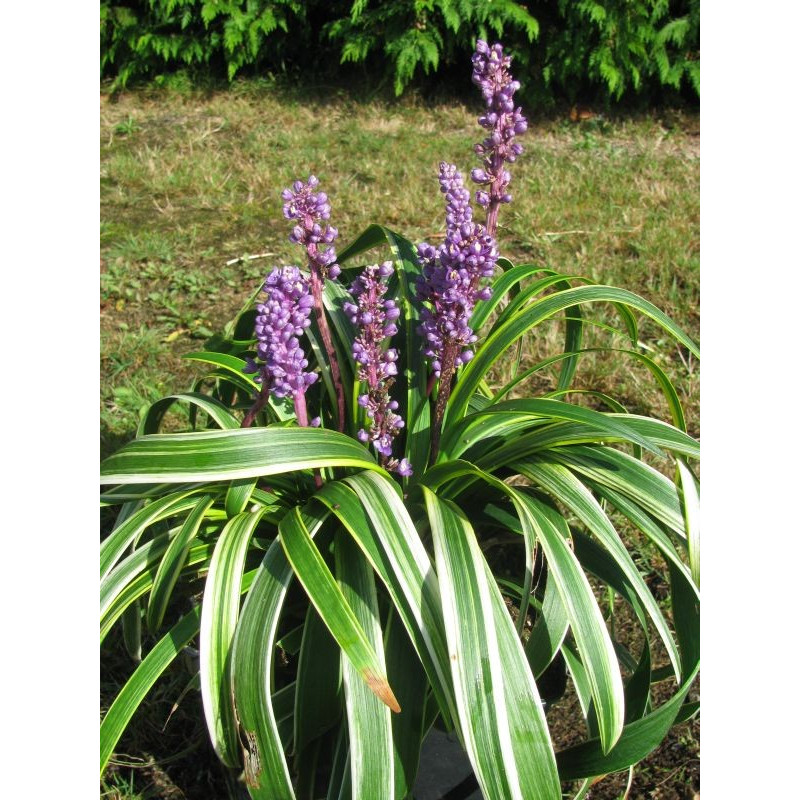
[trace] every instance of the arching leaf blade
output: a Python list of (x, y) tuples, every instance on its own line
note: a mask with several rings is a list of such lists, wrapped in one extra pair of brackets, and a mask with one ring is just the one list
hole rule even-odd
[(231, 683), (232, 644), (239, 614), (239, 600), (244, 566), (250, 540), (263, 513), (263, 509), (240, 514), (230, 520), (220, 535), (214, 550), (204, 588), (200, 634), (200, 678), (203, 709), (212, 745), (220, 760), (232, 769), (240, 765), (240, 750)]
[[(351, 797), (355, 800), (368, 797), (392, 798), (395, 786), (392, 717), (389, 709), (366, 685), (350, 659), (343, 656), (341, 660), (350, 748)], [(386, 674), (387, 670), (377, 597), (372, 569), (357, 545), (344, 530), (339, 530), (336, 536), (335, 551), (337, 583), (376, 655), (379, 668)]]
[(353, 611), (313, 542), (302, 520), (299, 510), (295, 508), (286, 514), (279, 527), (281, 542), (294, 571), (315, 607), (331, 633), (360, 676), (381, 701), (398, 714), (400, 709), (389, 684), (385, 671)]
[(179, 434), (156, 434), (134, 439), (101, 464), (101, 483), (199, 482), (250, 478), (302, 470), (337, 466), (372, 469), (378, 469), (372, 456), (358, 441), (336, 431), (308, 428), (271, 427), (204, 431)]
[(548, 730), (538, 693), (513, 625), (469, 524), (453, 506), (423, 486), (424, 498), (432, 532), (462, 740), (484, 794), (488, 798), (560, 798), (561, 794)]

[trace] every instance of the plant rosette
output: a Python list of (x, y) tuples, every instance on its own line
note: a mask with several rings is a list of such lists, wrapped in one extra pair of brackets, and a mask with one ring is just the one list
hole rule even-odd
[[(252, 798), (404, 798), (413, 790), (423, 740), (434, 725), (458, 736), (485, 798), (559, 800), (563, 787), (631, 767), (653, 750), (673, 726), (698, 712), (687, 696), (699, 669), (699, 576), (698, 483), (690, 464), (700, 456), (698, 442), (688, 435), (678, 395), (666, 373), (637, 346), (640, 315), (660, 326), (678, 345), (699, 356), (697, 345), (653, 304), (631, 292), (502, 257), (496, 239), (498, 213), (511, 200), (509, 167), (521, 154), (527, 123), (513, 96), (518, 87), (501, 45), (477, 42), (472, 75), (485, 100), (474, 200), (457, 166), (442, 162), (438, 179), (444, 199), (445, 235), (441, 245), (414, 244), (393, 230), (374, 224), (336, 254), (332, 204), (313, 175), (283, 191), (284, 213), (303, 254), (302, 265), (276, 267), (212, 346), (186, 357), (209, 367), (187, 392), (160, 399), (143, 415), (136, 438), (102, 463), (102, 505), (117, 508), (116, 522), (101, 544), (101, 638), (118, 623), (138, 664), (101, 722), (101, 771), (126, 726), (154, 683), (183, 649), (197, 642), (199, 681), (209, 736), (222, 763), (241, 776)], [(620, 321), (606, 349), (650, 371), (671, 408), (671, 422), (632, 414), (608, 394), (571, 392), (584, 355), (602, 348), (583, 346), (589, 310), (595, 303), (612, 304)], [(583, 742), (555, 750), (537, 683), (554, 663), (565, 665), (583, 715)], [(496, 386), (492, 371), (544, 322), (562, 320), (563, 349)], [(663, 564), (669, 587), (668, 603), (655, 601), (639, 565), (641, 552)], [(162, 434), (160, 426), (173, 403), (190, 407), (191, 431)], [(541, 397), (525, 397), (526, 380), (540, 373), (554, 374), (555, 390)], [(675, 687), (668, 702), (654, 706), (650, 691), (660, 681)], [(142, 624), (157, 641), (142, 657)], [(363, 253), (382, 248), (384, 259), (364, 265)], [(615, 617), (624, 613), (629, 636), (618, 638)], [(488, 545), (506, 541), (501, 565)], [(596, 399), (596, 409), (569, 399)]]

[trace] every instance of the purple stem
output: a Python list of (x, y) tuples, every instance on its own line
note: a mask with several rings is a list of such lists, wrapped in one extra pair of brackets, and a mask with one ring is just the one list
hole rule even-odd
[(442, 424), (447, 404), (451, 391), (452, 381), (455, 369), (455, 361), (459, 348), (459, 344), (455, 342), (446, 342), (442, 354), (439, 387), (434, 410), (431, 438), (431, 449), (429, 465), (435, 464), (438, 454)]
[(345, 426), (345, 403), (343, 387), (337, 359), (325, 313), (322, 296), (322, 279), (313, 260), (310, 261), (311, 287), (318, 326), (328, 358), (331, 374), (337, 397), (338, 417), (338, 432), (344, 432)]

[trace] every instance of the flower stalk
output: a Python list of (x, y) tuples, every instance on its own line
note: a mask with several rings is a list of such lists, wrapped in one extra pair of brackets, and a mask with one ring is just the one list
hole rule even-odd
[(248, 359), (244, 372), (255, 373), (254, 381), (263, 385), (259, 395), (243, 421), (242, 427), (248, 427), (267, 401), (270, 392), (278, 398), (293, 397), (299, 424), (307, 426), (308, 422), (305, 400), (305, 391), (318, 377), (316, 373), (305, 371), (308, 361), (300, 344), (299, 338), (310, 324), (309, 316), (313, 302), (308, 284), (296, 266), (286, 266), (274, 269), (266, 278), (263, 287), (266, 297), (256, 308), (255, 334), (257, 338), (256, 359)]
[[(298, 221), (288, 239), (306, 249), (310, 274), (310, 285), (316, 319), (327, 357), (336, 394), (338, 418), (337, 423), (340, 433), (345, 430), (345, 395), (336, 354), (323, 303), (324, 278), (335, 280), (342, 270), (336, 263), (336, 253), (332, 244), (338, 236), (338, 229), (323, 223), (330, 218), (331, 207), (326, 193), (314, 191), (319, 184), (318, 178), (311, 174), (306, 183), (295, 181), (291, 189), (286, 189), (282, 192), (284, 217)], [(321, 250), (320, 244), (327, 245)]]
[(505, 163), (513, 163), (523, 151), (522, 146), (514, 140), (516, 136), (525, 132), (528, 124), (519, 107), (514, 107), (513, 96), (520, 85), (510, 74), (511, 57), (503, 55), (502, 45), (498, 43), (491, 46), (479, 39), (472, 59), (473, 69), (472, 80), (481, 90), (487, 106), (487, 112), (478, 118), (478, 122), (489, 133), (483, 142), (475, 145), (475, 153), (484, 157), (483, 168), (472, 170), (471, 177), (474, 182), (488, 188), (476, 192), (476, 202), (487, 210), (486, 232), (495, 237), (500, 205), (511, 202), (512, 197), (507, 191), (511, 178), (510, 174), (505, 168)]
[[(456, 166), (442, 162), (439, 171), (440, 188), (446, 199), (446, 233), (444, 243), (436, 249), (425, 243), (418, 246), (418, 255), (422, 269), (416, 288), (418, 298), (429, 303), (420, 312), (420, 332), (426, 340), (425, 354), (431, 362), (434, 378), (438, 378), (439, 384), (431, 432), (431, 464), (437, 459), (442, 425), (455, 371), (458, 367), (472, 359), (473, 353), (469, 346), (478, 339), (468, 324), (476, 302), (491, 297), (491, 287), (481, 285), (482, 280), (493, 276), (498, 253), (494, 240), (482, 225), (474, 222), (469, 193)], [(431, 380), (429, 391), (434, 387)]]
[(367, 385), (367, 392), (359, 396), (358, 403), (364, 409), (370, 421), (367, 427), (358, 431), (358, 439), (364, 443), (372, 443), (384, 468), (406, 477), (412, 474), (411, 464), (404, 458), (399, 460), (392, 456), (392, 443), (404, 427), (404, 421), (396, 412), (400, 405), (389, 397), (397, 372), (398, 350), (383, 347), (397, 331), (396, 321), (400, 315), (400, 310), (392, 299), (382, 299), (387, 290), (387, 282), (393, 272), (393, 262), (387, 261), (379, 265), (367, 266), (349, 289), (354, 301), (344, 303), (344, 310), (359, 332), (352, 346), (353, 357), (358, 367), (358, 378)]

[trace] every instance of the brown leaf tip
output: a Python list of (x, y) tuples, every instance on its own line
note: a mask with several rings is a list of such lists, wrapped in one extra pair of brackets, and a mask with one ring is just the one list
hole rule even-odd
[(401, 709), (386, 678), (375, 674), (372, 670), (367, 669), (361, 674), (370, 689), (375, 695), (395, 713), (400, 713)]

